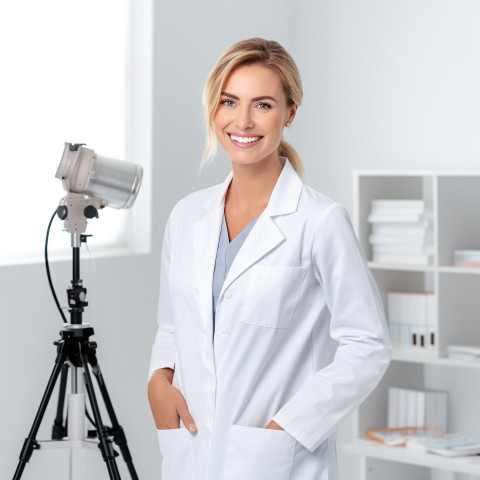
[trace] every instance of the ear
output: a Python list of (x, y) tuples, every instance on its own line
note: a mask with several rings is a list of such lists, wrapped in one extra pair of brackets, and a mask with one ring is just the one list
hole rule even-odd
[(289, 115), (287, 120), (286, 123), (291, 124), (295, 116), (297, 111), (298, 105), (294, 104), (290, 107), (289, 111)]

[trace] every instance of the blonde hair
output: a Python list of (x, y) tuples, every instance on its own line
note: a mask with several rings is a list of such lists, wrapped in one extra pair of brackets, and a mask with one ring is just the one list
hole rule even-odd
[[(225, 51), (216, 63), (206, 82), (203, 93), (203, 104), (205, 108), (206, 138), (206, 144), (201, 163), (201, 167), (210, 162), (215, 154), (217, 147), (217, 142), (213, 122), (221, 94), (222, 88), (230, 74), (241, 65), (258, 63), (277, 72), (281, 80), (287, 100), (288, 106), (301, 104), (303, 93), (300, 75), (293, 59), (283, 47), (275, 41), (271, 41), (260, 38), (252, 38), (238, 42)], [(299, 175), (303, 175), (303, 164), (296, 150), (282, 137), (278, 151), (279, 155), (288, 158), (292, 166)]]

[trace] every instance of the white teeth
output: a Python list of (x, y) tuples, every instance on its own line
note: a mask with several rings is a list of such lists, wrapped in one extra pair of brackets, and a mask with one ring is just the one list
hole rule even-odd
[(233, 140), (240, 143), (249, 143), (257, 141), (262, 137), (238, 137), (234, 135), (230, 135)]

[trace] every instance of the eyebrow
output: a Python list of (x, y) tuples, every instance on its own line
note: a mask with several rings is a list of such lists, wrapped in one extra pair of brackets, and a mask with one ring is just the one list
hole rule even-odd
[[(264, 95), (264, 96), (255, 97), (251, 99), (252, 102), (256, 101), (268, 99), (275, 101), (273, 102), (277, 102), (277, 100), (273, 97), (268, 95)], [(222, 90), (221, 95), (231, 98), (235, 100), (239, 100), (239, 97), (236, 96), (227, 92), (223, 92)]]

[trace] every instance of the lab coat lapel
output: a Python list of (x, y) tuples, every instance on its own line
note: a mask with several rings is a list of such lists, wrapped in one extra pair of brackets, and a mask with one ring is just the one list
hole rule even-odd
[(296, 211), (301, 192), (303, 187), (303, 183), (290, 164), (287, 159), (281, 158), (284, 163), (284, 167), (272, 193), (266, 209), (260, 216), (242, 246), (233, 262), (222, 288), (220, 295), (244, 272), (282, 242), (284, 241), (285, 236), (277, 226), (273, 218), (280, 215), (292, 214)]
[(284, 240), (284, 236), (269, 215), (263, 212), (258, 219), (239, 251), (233, 262), (222, 287), (221, 296), (224, 290), (229, 287), (236, 278)]
[(232, 179), (232, 174), (230, 174), (221, 186), (218, 192), (203, 206), (205, 217), (194, 224), (193, 228), (194, 238), (194, 251), (199, 295), (200, 309), (199, 313), (206, 330), (212, 330), (212, 284), (214, 267), (220, 232), (224, 211), (224, 199), (226, 191)]

